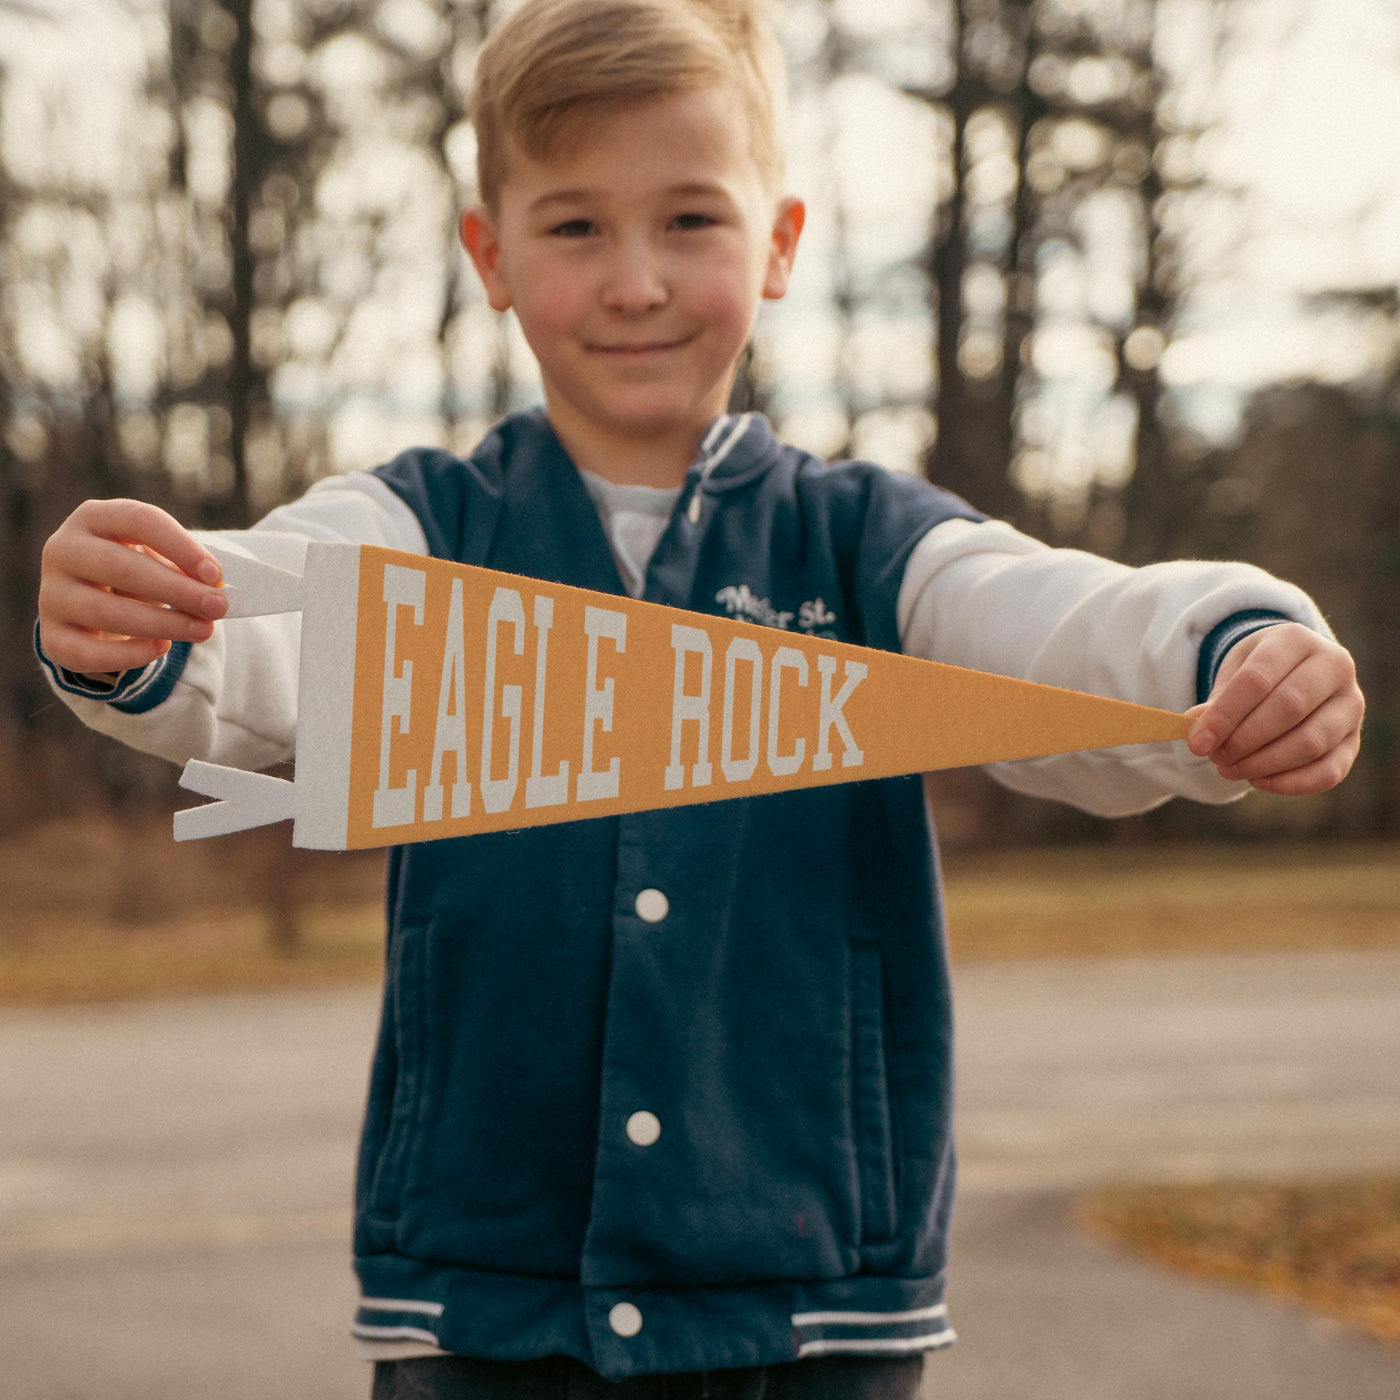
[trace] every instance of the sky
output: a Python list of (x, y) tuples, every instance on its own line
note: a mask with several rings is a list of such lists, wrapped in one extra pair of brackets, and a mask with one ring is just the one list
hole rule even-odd
[(1216, 183), (1242, 191), (1237, 212), (1198, 232), (1198, 257), (1216, 273), (1204, 277), (1193, 313), (1163, 362), (1164, 376), (1175, 385), (1251, 387), (1301, 374), (1335, 380), (1355, 378), (1376, 358), (1395, 354), (1394, 326), (1381, 321), (1359, 327), (1352, 319), (1306, 309), (1307, 297), (1326, 290), (1400, 286), (1400, 43), (1400, 6), (1383, 0), (1233, 0), (1242, 39), (1211, 92), (1192, 92), (1190, 100), (1219, 113), (1220, 133), (1207, 145), (1207, 172)]
[[(1191, 156), (1215, 187), (1231, 192), (1193, 206), (1179, 232), (1196, 288), (1161, 362), (1165, 381), (1183, 394), (1203, 431), (1227, 435), (1249, 390), (1294, 376), (1352, 380), (1396, 353), (1395, 327), (1381, 317), (1366, 323), (1307, 303), (1321, 290), (1400, 285), (1400, 7), (1394, 0), (1228, 0), (1233, 40), (1221, 66), (1211, 51), (1213, 0), (1159, 0), (1159, 54), (1177, 78), (1173, 100), (1183, 120), (1214, 128)], [(835, 373), (836, 337), (825, 308), (830, 289), (833, 181), (841, 182), (851, 210), (847, 235), (854, 264), (868, 282), (877, 268), (890, 272), (892, 304), (858, 318), (851, 374), (870, 395), (916, 395), (928, 367), (927, 326), (917, 306), (898, 307), (899, 265), (916, 254), (925, 237), (935, 166), (916, 155), (937, 138), (929, 108), (894, 94), (872, 77), (853, 75), (820, 104), (796, 89), (789, 178), (813, 209), (788, 302), (765, 310), (760, 343), (779, 372), (787, 435), (820, 452), (840, 426), (828, 389)], [(4, 136), (9, 161), (21, 170), (41, 144), (34, 135), (45, 110), (60, 123), (63, 176), (74, 188), (108, 179), (145, 139), (122, 120), (125, 102), (159, 36), (160, 0), (0, 0), (0, 52), (9, 75)], [(387, 306), (362, 308), (363, 346), (344, 366), (358, 389), (342, 409), (343, 466), (402, 443), (437, 392), (430, 365), (401, 341), (432, 308), (408, 286)], [(1102, 401), (1103, 345), (1073, 326), (1069, 312), (1112, 296), (1112, 276), (1067, 263), (1046, 282), (1067, 313), (1035, 347), (1035, 363), (1085, 434), (1089, 420), (1099, 442), (1077, 470), (1110, 475), (1128, 440)], [(873, 417), (865, 452), (907, 466), (920, 449), (920, 426), (906, 414)], [(372, 180), (342, 170), (340, 195), (352, 205), (360, 188), (402, 186), (405, 206), (414, 187), (412, 168), (390, 143), (380, 149)], [(919, 0), (884, 0), (880, 6), (843, 4), (842, 14), (855, 29), (893, 31), (920, 11)], [(433, 42), (431, 14), (419, 0), (392, 0), (391, 17), (401, 35)], [(62, 361), (62, 335), (32, 318), (32, 355)], [(795, 54), (813, 39), (811, 4), (791, 4), (790, 44)], [(349, 47), (338, 58), (346, 85), (375, 81)], [(307, 396), (322, 391), (313, 377), (290, 375), (283, 390)], [(126, 320), (133, 364), (140, 359), (141, 319), (135, 312)], [(316, 308), (307, 306), (291, 329), (314, 340)], [(442, 215), (429, 201), (413, 212), (420, 231)], [(1108, 248), (1115, 237), (1112, 209), (1104, 209), (1099, 236)], [(515, 338), (516, 364), (529, 357)], [(76, 303), (63, 314), (88, 314)]]

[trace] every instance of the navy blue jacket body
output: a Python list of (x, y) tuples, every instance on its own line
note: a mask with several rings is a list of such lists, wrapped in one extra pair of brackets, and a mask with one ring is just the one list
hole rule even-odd
[[(953, 1179), (950, 997), (934, 850), (919, 778), (908, 776), (400, 847), (391, 854), (386, 988), (359, 1163), (355, 1255), (363, 1292), (355, 1330), (367, 1339), (418, 1339), (473, 1357), (505, 1359), (571, 1354), (608, 1377), (772, 1363), (834, 1352), (901, 1354), (952, 1340), (942, 1299)], [(851, 643), (897, 650), (896, 598), (911, 549), (934, 524), (976, 513), (924, 481), (858, 463), (829, 465), (777, 442), (758, 417), (724, 421), (725, 456), (695, 463), (645, 577), (646, 600), (721, 615), (736, 596), (765, 601), (778, 621)], [(468, 459), (429, 449), (406, 452), (377, 473), (417, 513), (434, 556), (612, 593), (625, 591), (588, 490), (540, 412), (506, 419)]]

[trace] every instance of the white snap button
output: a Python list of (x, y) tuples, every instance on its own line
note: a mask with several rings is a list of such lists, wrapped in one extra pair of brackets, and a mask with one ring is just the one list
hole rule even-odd
[(659, 1120), (654, 1114), (648, 1111), (638, 1111), (629, 1116), (626, 1125), (626, 1133), (633, 1144), (645, 1147), (652, 1145), (659, 1139), (661, 1128)]
[(658, 923), (665, 919), (669, 912), (669, 900), (663, 892), (653, 887), (641, 891), (636, 898), (635, 907), (638, 917), (649, 923)]
[(609, 1325), (617, 1335), (630, 1338), (636, 1336), (641, 1330), (643, 1322), (641, 1311), (634, 1305), (623, 1301), (613, 1306), (609, 1313)]

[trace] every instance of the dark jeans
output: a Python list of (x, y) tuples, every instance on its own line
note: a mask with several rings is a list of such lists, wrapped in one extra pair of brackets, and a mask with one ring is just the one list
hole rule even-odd
[(920, 1354), (892, 1359), (836, 1356), (758, 1367), (638, 1377), (611, 1384), (575, 1359), (555, 1356), (528, 1362), (481, 1361), (458, 1356), (375, 1363), (372, 1400), (918, 1400), (925, 1358)]

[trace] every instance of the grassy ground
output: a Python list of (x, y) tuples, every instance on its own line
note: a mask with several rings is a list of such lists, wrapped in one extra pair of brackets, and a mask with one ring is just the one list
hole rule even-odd
[(124, 827), (96, 818), (36, 828), (0, 845), (0, 1005), (107, 1001), (163, 995), (317, 986), (378, 978), (383, 962), (382, 856), (302, 852), (289, 847), (287, 827), (278, 827), (205, 842), (175, 844), (167, 820)]
[(950, 936), (955, 960), (1177, 952), (1238, 952), (1349, 948), (1400, 948), (1400, 849), (1393, 845), (1325, 845), (1315, 844), (1222, 847), (1076, 848), (950, 859), (947, 895)]
[(1400, 1345), (1400, 1176), (1351, 1181), (1278, 1185), (1241, 1184), (1112, 1188), (1080, 1202), (1079, 1219), (1093, 1233), (1190, 1275), (1253, 1288), (1359, 1328), (1384, 1341)]
[[(378, 977), (382, 964), (382, 856), (293, 851), (282, 826), (207, 842), (174, 844), (166, 820), (123, 827), (97, 818), (44, 826), (0, 845), (0, 1004), (44, 1004), (242, 989), (307, 986)], [(1291, 847), (1076, 849), (954, 858), (947, 870), (949, 922), (955, 959), (1354, 947), (1400, 947), (1400, 848), (1313, 846)]]
[(101, 1002), (186, 994), (315, 987), (378, 979), (383, 965), (382, 912), (378, 901), (350, 905), (316, 904), (299, 910), (300, 931), (295, 949), (281, 950), (270, 942), (267, 916), (258, 909), (219, 909), (139, 922), (114, 932), (108, 927), (81, 923), (47, 924), (19, 945), (10, 939), (0, 943), (0, 1005), (46, 1005)]

